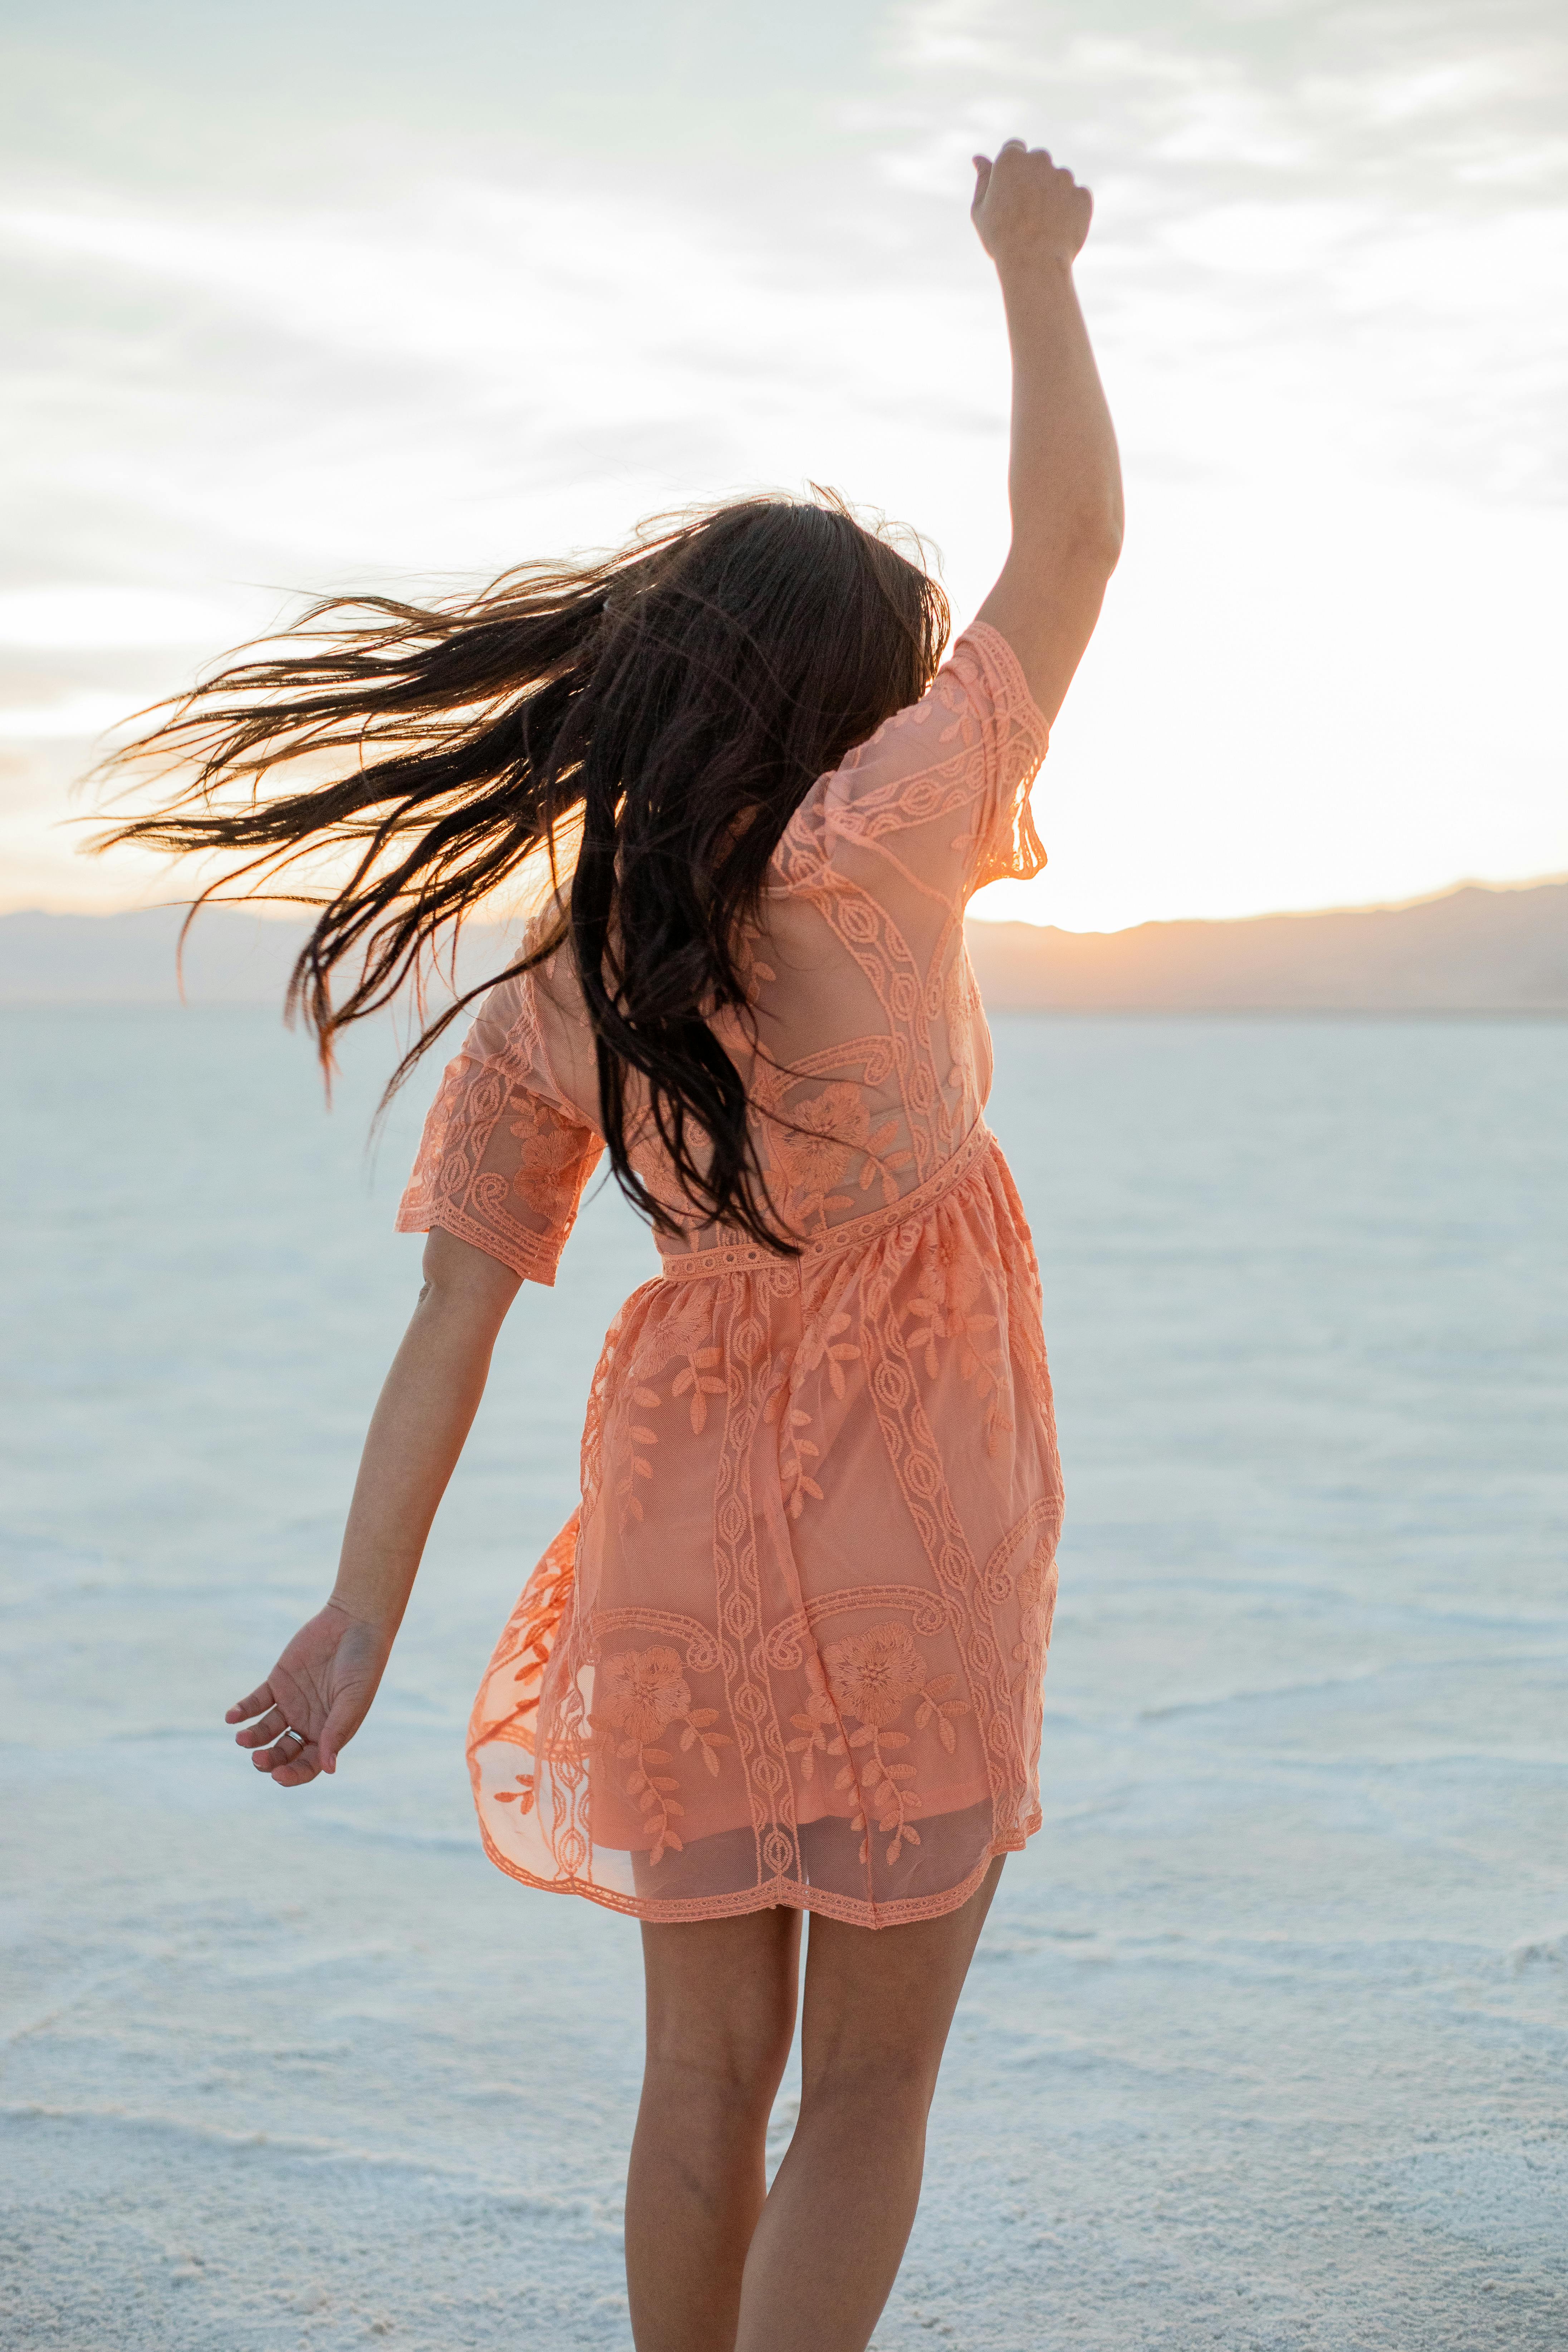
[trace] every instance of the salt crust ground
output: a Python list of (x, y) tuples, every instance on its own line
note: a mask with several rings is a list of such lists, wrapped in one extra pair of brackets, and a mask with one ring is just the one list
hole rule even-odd
[[(1001, 1021), (994, 1120), (1015, 1160), (1042, 1247), (1072, 1507), (1047, 1716), (1046, 1833), (1011, 1864), (960, 2015), (935, 2120), (925, 2206), (878, 2346), (1016, 2352), (1221, 2347), (1227, 2352), (1558, 2352), (1568, 2337), (1563, 2063), (1568, 2042), (1568, 1608), (1563, 1591), (1568, 1288), (1558, 1196), (1568, 1122), (1568, 1029), (1490, 1024), (1053, 1022)], [(638, 2063), (637, 1938), (628, 1923), (511, 1887), (477, 1854), (461, 1769), (460, 1727), (478, 1669), (523, 1571), (569, 1502), (581, 1393), (600, 1330), (647, 1251), (611, 1200), (591, 1208), (554, 1296), (526, 1295), (381, 1706), (334, 1787), (288, 1800), (256, 1781), (216, 1719), (322, 1589), (358, 1431), (415, 1284), (416, 1248), (384, 1231), (410, 1129), (400, 1114), (371, 1184), (362, 1160), (368, 1061), (330, 1125), (315, 1115), (304, 1058), (262, 1015), (73, 1013), (7, 1015), (6, 1291), (27, 1334), (6, 1398), (3, 2072), (5, 2342), (54, 2352), (327, 2352), (380, 2342), (412, 2352), (626, 2352), (618, 2201)]]

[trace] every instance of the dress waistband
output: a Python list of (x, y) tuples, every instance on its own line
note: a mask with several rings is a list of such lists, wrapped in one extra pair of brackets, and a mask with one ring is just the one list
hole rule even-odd
[(661, 1274), (666, 1280), (685, 1280), (764, 1268), (800, 1271), (920, 1217), (962, 1180), (995, 1140), (982, 1118), (947, 1161), (919, 1187), (881, 1208), (847, 1220), (802, 1244), (800, 1255), (795, 1258), (752, 1243), (737, 1243), (698, 1252), (661, 1255)]

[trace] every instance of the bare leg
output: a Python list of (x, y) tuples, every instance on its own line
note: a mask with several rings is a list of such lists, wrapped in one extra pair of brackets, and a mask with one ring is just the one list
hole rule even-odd
[(803, 2090), (799, 2122), (755, 2229), (745, 2266), (735, 2352), (864, 2352), (898, 2272), (920, 2197), (927, 2118), (952, 2017), (1003, 1866), (999, 1856), (971, 1901), (946, 1917), (876, 1931), (814, 1916), (810, 1927), (803, 2023)]
[(799, 1913), (778, 1907), (733, 1918), (643, 1927), (647, 2021), (645, 2081), (626, 2184), (626, 2252), (632, 2330), (637, 2352), (733, 2352), (744, 2263), (765, 2192), (764, 2147), (768, 2119), (794, 2035), (799, 1948)]

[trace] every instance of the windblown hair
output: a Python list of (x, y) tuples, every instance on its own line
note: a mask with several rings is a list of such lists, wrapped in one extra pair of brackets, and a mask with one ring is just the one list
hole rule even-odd
[[(928, 687), (948, 637), (948, 601), (929, 575), (827, 493), (810, 501), (759, 497), (649, 525), (625, 549), (597, 562), (523, 564), (476, 595), (415, 604), (376, 595), (317, 602), (272, 649), (220, 669), (108, 765), (184, 779), (161, 805), (99, 835), (98, 849), (126, 842), (178, 855), (239, 855), (195, 900), (279, 896), (321, 909), (292, 972), (286, 1005), (309, 1022), (329, 1071), (337, 1034), (410, 988), (423, 1013), (422, 977), (479, 907), (544, 852), (563, 912), (534, 930), (527, 952), (426, 1024), (389, 1081), (388, 1098), (425, 1051), (481, 990), (541, 962), (569, 939), (595, 1038), (602, 1129), (620, 1188), (659, 1227), (672, 1219), (637, 1175), (628, 1152), (628, 1073), (635, 1073), (694, 1220), (736, 1224), (769, 1247), (788, 1249), (754, 1159), (742, 1078), (709, 1024), (726, 1007), (750, 1020), (737, 936), (757, 911), (770, 857), (810, 784)], [(348, 850), (353, 866), (336, 892), (272, 887), (301, 860)], [(335, 780), (263, 792), (272, 770), (344, 758)]]

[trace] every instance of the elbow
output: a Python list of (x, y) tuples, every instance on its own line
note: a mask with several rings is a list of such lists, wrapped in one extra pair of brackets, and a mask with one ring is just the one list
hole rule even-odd
[(429, 1234), (423, 1260), (419, 1310), (425, 1316), (451, 1314), (498, 1328), (521, 1285), (519, 1274), (479, 1248), (437, 1226)]
[(1096, 579), (1102, 586), (1117, 567), (1122, 546), (1122, 510), (1120, 494), (1100, 498), (1088, 498), (1061, 506), (1053, 516), (1030, 530), (1014, 530), (1013, 561), (1027, 571), (1060, 582), (1068, 578), (1083, 583)]
[(1071, 535), (1075, 555), (1087, 565), (1092, 565), (1107, 578), (1117, 569), (1123, 544), (1124, 513), (1120, 484), (1105, 499), (1089, 501), (1075, 518)]

